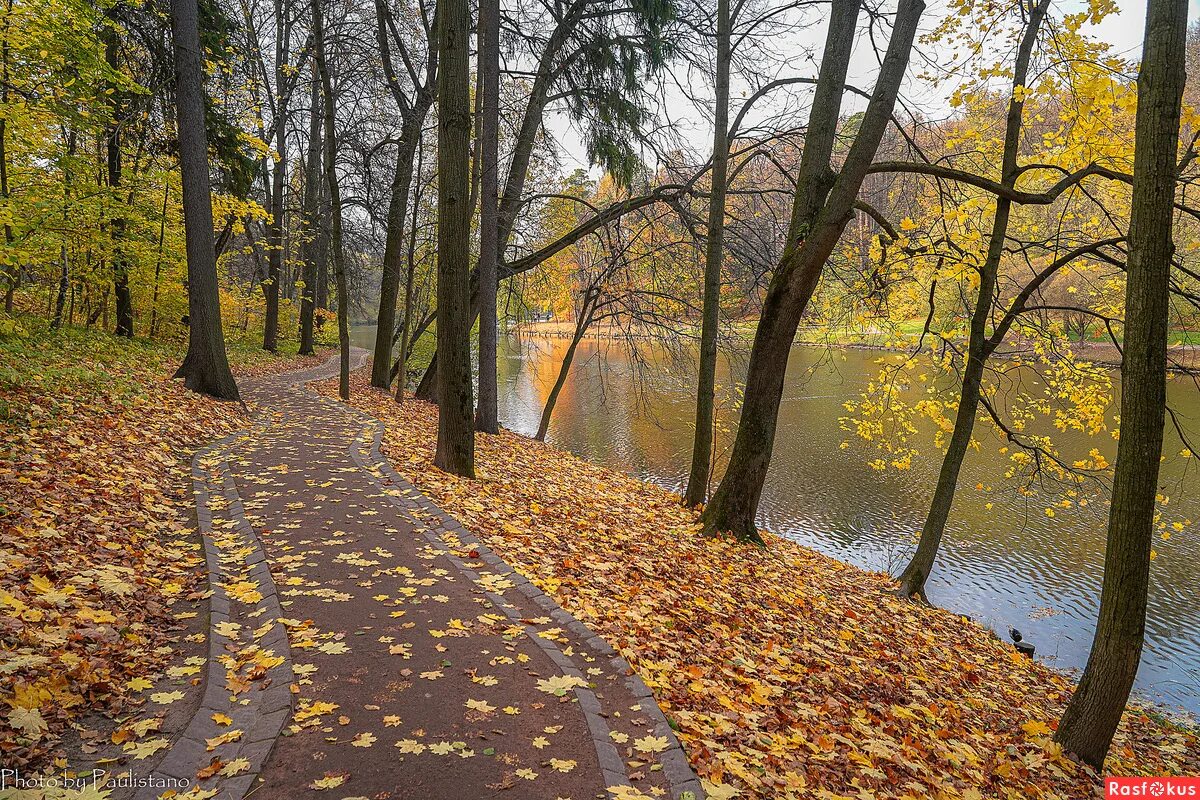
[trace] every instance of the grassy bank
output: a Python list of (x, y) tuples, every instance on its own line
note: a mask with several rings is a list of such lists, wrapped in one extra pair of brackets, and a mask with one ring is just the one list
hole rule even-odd
[[(189, 461), (197, 448), (247, 424), (247, 414), (240, 404), (219, 403), (188, 391), (170, 377), (182, 356), (181, 344), (119, 339), (94, 331), (68, 329), (57, 332), (25, 330), (21, 336), (0, 337), (0, 602), (0, 764), (45, 766), (67, 731), (91, 712), (118, 717), (146, 703), (151, 683), (177, 650), (182, 607), (204, 595), (203, 560), (195, 533)], [(290, 368), (295, 354), (274, 356), (248, 346), (233, 344), (229, 353), (236, 370), (243, 374)]]
[[(369, 390), (361, 373), (353, 386), (352, 404), (386, 422), (385, 446), (395, 468), (487, 541), (498, 553), (616, 646), (637, 669), (677, 728), (696, 770), (716, 788), (713, 797), (801, 798), (1080, 798), (1097, 796), (1097, 776), (1065, 755), (1050, 739), (1072, 687), (1065, 675), (1019, 655), (984, 627), (944, 611), (920, 607), (894, 598), (888, 576), (864, 572), (781, 538), (768, 536), (769, 547), (762, 550), (702, 537), (693, 516), (671, 493), (511, 433), (476, 437), (478, 480), (461, 480), (431, 466), (436, 437), (436, 408), (416, 401), (398, 406), (383, 394)], [(1107, 768), (1111, 774), (1200, 774), (1200, 746), (1196, 734), (1147, 711), (1130, 709), (1117, 736)]]

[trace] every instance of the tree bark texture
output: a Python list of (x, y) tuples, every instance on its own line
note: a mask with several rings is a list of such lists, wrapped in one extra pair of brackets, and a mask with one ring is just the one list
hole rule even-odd
[(1136, 678), (1144, 637), (1155, 508), (1164, 430), (1170, 271), (1174, 248), (1172, 234), (1181, 102), (1185, 80), (1186, 0), (1149, 0), (1138, 88), (1131, 218), (1129, 229), (1120, 426), (1098, 622), (1087, 666), (1056, 732), (1057, 742), (1100, 771)]
[(188, 389), (228, 400), (239, 400), (239, 393), (228, 364), (223, 335), (214, 243), (207, 138), (205, 123), (203, 56), (199, 36), (197, 0), (172, 0), (171, 7), (176, 73), (176, 102), (188, 274), (189, 342), (186, 356), (175, 377), (183, 377)]
[(474, 426), (469, 334), (472, 318), (470, 298), (470, 167), (469, 162), (471, 119), (469, 97), (470, 17), (468, 0), (442, 0), (439, 6), (438, 143), (438, 164), (437, 341), (439, 354), (437, 372), (440, 413), (435, 465), (447, 472), (466, 477), (474, 477)]

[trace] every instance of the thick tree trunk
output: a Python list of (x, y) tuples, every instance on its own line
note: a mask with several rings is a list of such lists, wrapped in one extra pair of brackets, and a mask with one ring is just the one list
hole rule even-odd
[(470, 173), (469, 158), (471, 123), (469, 96), (470, 16), (468, 0), (442, 0), (439, 5), (438, 144), (438, 168), (437, 337), (439, 354), (437, 375), (440, 412), (435, 465), (448, 472), (467, 477), (474, 477), (474, 433), (469, 331), (471, 323), (470, 284)]
[[(793, 202), (788, 248), (769, 285), (754, 342), (734, 450), (723, 480), (703, 513), (706, 529), (712, 532), (729, 532), (748, 541), (762, 542), (753, 522), (770, 458), (785, 370), (795, 328), (807, 297), (795, 302), (788, 297), (788, 281), (797, 250), (802, 246), (828, 194), (832, 178), (830, 162), (860, 7), (858, 0), (834, 0)], [(789, 325), (784, 314), (794, 314), (796, 323)]]
[(706, 530), (712, 534), (728, 532), (747, 541), (763, 542), (755, 526), (755, 517), (772, 452), (785, 372), (795, 331), (817, 285), (822, 269), (848, 222), (861, 184), (892, 114), (924, 3), (920, 0), (901, 0), (876, 88), (839, 174), (831, 183), (829, 161), (859, 6), (857, 0), (835, 0), (822, 64), (797, 185), (789, 244), (771, 282), (750, 357), (741, 417), (729, 465), (702, 518)]
[(478, 362), (479, 396), (475, 422), (478, 431), (495, 434), (499, 432), (498, 413), (497, 356), (498, 340), (497, 296), (499, 259), (498, 200), (499, 75), (500, 67), (499, 39), (500, 15), (499, 0), (480, 0), (478, 27), (479, 50), (477, 91), (480, 96), (480, 247), (478, 268), (480, 300)]
[(321, 7), (322, 0), (313, 0), (313, 34), (315, 42), (316, 59), (323, 89), (324, 133), (324, 167), (328, 187), (331, 213), (331, 246), (337, 295), (337, 316), (340, 357), (339, 366), (339, 395), (344, 400), (349, 400), (349, 352), (350, 348), (348, 327), (349, 299), (344, 257), (342, 222), (342, 205), (336, 166), (337, 143), (335, 110), (336, 100), (333, 92), (331, 75), (327, 64), (324, 19)]
[[(899, 576), (899, 595), (924, 599), (925, 584), (933, 568), (953, 503), (959, 474), (971, 440), (981, 394), (981, 386), (987, 360), (993, 347), (988, 340), (987, 325), (992, 316), (996, 287), (1010, 220), (1012, 201), (1001, 196), (996, 202), (987, 255), (979, 271), (979, 284), (971, 319), (967, 357), (963, 371), (959, 405), (953, 430), (915, 552), (909, 563)], [(1030, 62), (1041, 24), (1049, 7), (1049, 0), (1041, 0), (1030, 11), (1014, 63), (1013, 92), (1008, 106), (1001, 166), (1001, 184), (1013, 188), (1019, 175), (1017, 162), (1023, 121), (1024, 97), (1017, 91), (1027, 83)]]
[[(406, 256), (404, 252), (404, 221), (408, 214), (408, 201), (412, 191), (414, 175), (420, 181), (419, 155), (425, 119), (433, 105), (434, 83), (437, 79), (438, 61), (436, 12), (432, 30), (427, 28), (425, 83), (413, 86), (412, 98), (405, 94), (391, 66), (391, 37), (395, 26), (384, 0), (376, 0), (376, 32), (379, 43), (379, 57), (383, 62), (384, 73), (402, 120), (400, 140), (396, 147), (396, 172), (392, 175), (391, 198), (388, 210), (388, 234), (384, 243), (383, 276), (379, 286), (379, 312), (376, 318), (376, 340), (371, 368), (371, 385), (387, 390), (392, 378), (392, 346), (396, 341), (396, 303)], [(406, 64), (410, 64), (410, 57), (402, 42), (397, 42)], [(411, 286), (407, 282), (404, 291), (407, 306)], [(404, 386), (397, 388), (397, 399), (403, 399)]]
[(731, 53), (731, 25), (729, 0), (718, 0), (714, 130), (710, 197), (707, 226), (700, 345), (693, 449), (689, 477), (684, 496), (685, 505), (697, 507), (707, 499), (712, 458), (714, 409), (721, 278), (724, 250), (723, 239), (729, 153), (728, 130)]
[[(411, 233), (406, 257), (404, 249), (405, 223), (414, 177), (420, 183), (420, 151), (424, 124), (434, 100), (438, 61), (436, 12), (433, 26), (425, 26), (427, 57), (423, 84), (417, 84), (414, 79), (412, 97), (405, 93), (392, 68), (391, 42), (395, 31), (391, 12), (383, 0), (376, 0), (377, 34), (380, 56), (389, 88), (401, 113), (402, 126), (391, 193), (371, 381), (373, 386), (387, 389), (395, 372), (391, 358), (393, 344), (404, 337), (396, 331), (396, 306), (403, 266), (407, 262), (404, 321), (407, 327), (412, 293), (413, 254)], [(403, 43), (397, 41), (406, 64), (411, 64), (411, 57)], [(403, 400), (403, 377), (396, 396), (398, 402)], [(417, 210), (414, 202), (413, 230), (415, 234)], [(403, 349), (399, 359), (404, 360)]]
[(303, 269), (299, 335), (299, 355), (311, 355), (315, 354), (314, 339), (314, 323), (316, 294), (319, 222), (322, 171), (320, 167), (323, 152), (322, 135), (322, 98), (319, 76), (315, 76), (310, 95), (309, 137), (307, 142), (303, 194), (301, 249)]
[(1154, 519), (1164, 429), (1170, 270), (1173, 254), (1172, 227), (1181, 100), (1185, 81), (1185, 47), (1188, 5), (1186, 0), (1149, 0), (1139, 81), (1126, 291), (1120, 432), (1109, 521), (1102, 592), (1095, 639), (1081, 681), (1057, 728), (1056, 741), (1100, 771), (1136, 678), (1144, 637)]
[(188, 268), (189, 342), (187, 354), (175, 377), (183, 377), (189, 389), (222, 399), (237, 400), (240, 395), (228, 364), (221, 327), (221, 315), (214, 244), (207, 139), (205, 124), (202, 51), (199, 36), (197, 0), (172, 0), (172, 31), (175, 50), (177, 122), (183, 192), (183, 204)]

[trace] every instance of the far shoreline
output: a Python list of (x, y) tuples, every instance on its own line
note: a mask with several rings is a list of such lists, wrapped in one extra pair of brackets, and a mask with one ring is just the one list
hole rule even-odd
[[(793, 344), (816, 347), (842, 348), (900, 353), (911, 353), (916, 340), (901, 331), (890, 333), (883, 331), (831, 331), (827, 326), (813, 325), (800, 327)], [(1101, 365), (1113, 370), (1119, 370), (1121, 365), (1120, 351), (1112, 343), (1071, 341), (1070, 345), (1076, 354), (1091, 363)], [(507, 329), (511, 335), (545, 338), (571, 338), (574, 333), (574, 321), (542, 321), (515, 324)], [(613, 326), (595, 325), (583, 335), (583, 339), (618, 341), (618, 340), (653, 341), (658, 337), (651, 333), (618, 329)], [(1200, 346), (1181, 343), (1167, 346), (1174, 372), (1188, 368), (1200, 368)], [(757, 319), (745, 319), (733, 323), (733, 335), (725, 337), (750, 345)], [(1033, 353), (1032, 349), (1017, 348), (1000, 351), (997, 355), (1005, 357)], [(697, 334), (689, 332), (680, 334), (681, 339), (695, 339)], [(827, 335), (819, 337), (812, 335), (817, 331), (825, 331)]]

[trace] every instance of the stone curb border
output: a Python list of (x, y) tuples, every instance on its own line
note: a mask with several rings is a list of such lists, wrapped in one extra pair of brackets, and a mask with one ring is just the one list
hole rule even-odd
[[(442, 550), (463, 575), (477, 585), (479, 575), (468, 563), (454, 555), (440, 534), (451, 534), (478, 552), (481, 561), (512, 582), (522, 593), (559, 623), (573, 632), (596, 654), (608, 658), (613, 669), (626, 676), (626, 685), (655, 725), (655, 735), (667, 739), (669, 748), (658, 756), (674, 800), (704, 800), (705, 794), (679, 742), (652, 693), (626, 660), (601, 637), (564, 609), (552, 598), (514, 569), (456, 520), (447, 514), (416, 487), (393, 470), (382, 450), (383, 423), (356, 409), (321, 395), (316, 395), (321, 402), (335, 404), (365, 422), (363, 436), (350, 444), (351, 455), (391, 501), (422, 530), (427, 541)], [(575, 687), (574, 692), (585, 715), (606, 784), (611, 787), (631, 784), (626, 766), (609, 735), (609, 729), (602, 715), (600, 704), (591, 688)], [(538, 636), (531, 637), (566, 675), (586, 680), (582, 670), (551, 641)], [(520, 614), (498, 594), (485, 592), (489, 599), (520, 625)], [(414, 506), (439, 522), (438, 527), (432, 528), (411, 516)], [(393, 486), (383, 486), (381, 477), (391, 481)], [(404, 498), (389, 489), (405, 492)], [(366, 357), (360, 356), (360, 367)]]
[[(184, 786), (198, 785), (195, 773), (212, 760), (205, 740), (234, 727), (222, 728), (212, 720), (212, 713), (226, 713), (242, 724), (243, 738), (223, 746), (219, 756), (225, 761), (243, 757), (251, 763), (248, 769), (231, 778), (216, 778), (200, 788), (216, 792), (221, 800), (242, 800), (265, 763), (284, 724), (292, 714), (290, 686), (294, 679), (286, 631), (277, 621), (283, 614), (260, 540), (246, 517), (234, 478), (221, 453), (229, 445), (262, 423), (259, 419), (251, 427), (225, 437), (197, 451), (192, 460), (192, 477), (198, 525), (203, 543), (210, 590), (208, 649), (204, 693), (200, 706), (180, 737), (153, 772), (156, 777), (176, 779)], [(233, 621), (234, 609), (227, 591), (219, 585), (228, 577), (214, 534), (210, 497), (224, 496), (242, 545), (253, 550), (243, 561), (248, 577), (257, 583), (262, 598), (256, 606), (263, 609), (261, 616), (276, 623), (256, 644), (285, 660), (270, 670), (271, 684), (265, 688), (256, 685), (245, 697), (246, 705), (232, 705), (224, 685), (227, 671), (221, 661), (226, 638), (217, 632), (216, 625)], [(134, 795), (135, 800), (154, 800), (162, 794), (158, 788), (144, 787)]]
[[(219, 800), (242, 800), (254, 784), (292, 712), (291, 686), (294, 674), (286, 628), (277, 621), (284, 615), (262, 543), (246, 517), (236, 482), (222, 453), (230, 444), (270, 425), (268, 413), (260, 413), (244, 428), (198, 450), (192, 457), (192, 478), (198, 526), (203, 544), (210, 588), (208, 647), (204, 694), (200, 706), (181, 735), (151, 773), (157, 778), (169, 778), (216, 793)], [(220, 584), (226, 576), (221, 549), (215, 542), (210, 497), (223, 496), (242, 544), (252, 550), (242, 561), (248, 577), (256, 582), (262, 598), (256, 606), (264, 610), (255, 616), (275, 623), (255, 645), (285, 659), (283, 663), (270, 669), (271, 683), (264, 689), (257, 685), (246, 695), (247, 704), (231, 704), (224, 686), (226, 674), (221, 658), (227, 638), (216, 632), (216, 625), (231, 621), (232, 600)], [(250, 763), (248, 769), (230, 778), (216, 777), (200, 785), (195, 777), (198, 769), (208, 765), (215, 754), (208, 751), (206, 740), (240, 725), (244, 732), (241, 740), (222, 745), (219, 755), (224, 761), (245, 757)], [(282, 378), (292, 386), (336, 375), (337, 353), (320, 365), (284, 375), (252, 378), (248, 381), (265, 381)], [(157, 800), (161, 791), (146, 786), (133, 795), (134, 800)], [(211, 714), (221, 712), (235, 719), (228, 727), (216, 726)], [(355, 369), (365, 363), (367, 351), (360, 351)]]

